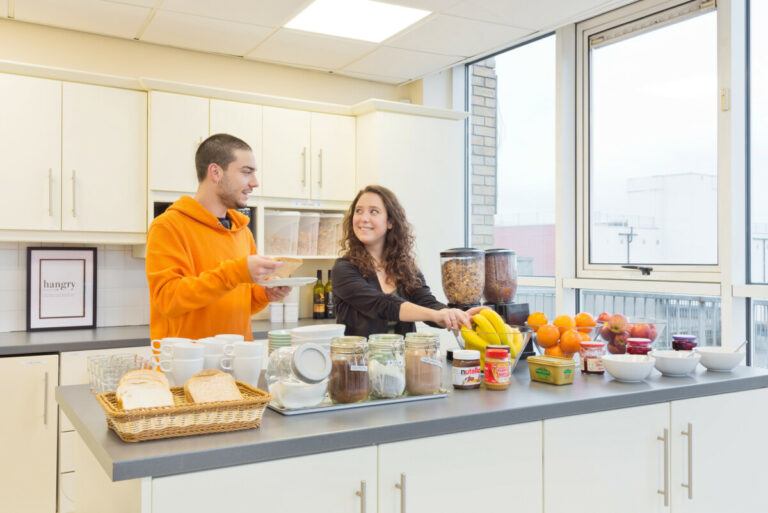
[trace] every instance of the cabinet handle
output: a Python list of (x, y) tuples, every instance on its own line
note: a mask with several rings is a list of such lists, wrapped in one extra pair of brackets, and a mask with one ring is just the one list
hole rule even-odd
[(693, 448), (692, 435), (692, 424), (688, 423), (687, 431), (681, 431), (681, 435), (687, 436), (688, 446), (688, 484), (681, 484), (681, 486), (688, 489), (688, 499), (692, 501), (692, 452)]
[(308, 168), (307, 163), (307, 149), (308, 148), (304, 147), (302, 153), (303, 161), (304, 165), (303, 169), (302, 186), (306, 188), (307, 182), (307, 172)]
[(318, 184), (320, 188), (322, 188), (322, 184), (323, 162), (323, 151), (321, 148), (319, 151), (319, 165), (318, 180)]
[(73, 169), (72, 176), (72, 216), (76, 218), (76, 170)]
[(401, 513), (406, 513), (406, 473), (401, 473), (400, 483), (395, 484), (395, 488), (400, 489), (401, 493)]
[(48, 188), (49, 216), (52, 216), (52, 190), (53, 186), (52, 179), (52, 168), (49, 168), (48, 173)]
[(48, 390), (49, 378), (49, 374), (46, 370), (44, 377), (44, 425), (47, 425), (48, 417)]
[(360, 484), (360, 490), (354, 493), (361, 498), (361, 513), (366, 513), (367, 492), (366, 485), (366, 481), (362, 480)]
[(664, 506), (668, 506), (669, 504), (668, 482), (669, 476), (669, 441), (668, 430), (666, 427), (664, 430), (664, 436), (662, 437), (657, 436), (657, 440), (663, 442), (664, 446), (664, 490), (657, 490), (657, 493), (664, 496)]

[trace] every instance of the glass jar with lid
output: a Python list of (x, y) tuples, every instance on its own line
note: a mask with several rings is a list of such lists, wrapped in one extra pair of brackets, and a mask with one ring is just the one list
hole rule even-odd
[(485, 277), (484, 296), (487, 302), (495, 304), (512, 303), (518, 286), (517, 257), (515, 251), (507, 249), (489, 249), (485, 251)]
[(598, 341), (582, 341), (579, 351), (581, 366), (581, 372), (587, 374), (604, 374), (604, 368), (602, 358), (605, 354), (605, 343)]
[(485, 282), (485, 267), (484, 250), (472, 248), (453, 248), (440, 253), (442, 283), (444, 292), (451, 306), (459, 308), (466, 306), (479, 304), (482, 298)]
[(429, 333), (407, 333), (405, 337), (405, 354), (406, 388), (410, 395), (423, 395), (439, 393), (442, 382), (442, 360), (439, 343), (439, 335)]
[(317, 344), (308, 343), (298, 346), (290, 346), (277, 348), (270, 355), (267, 367), (266, 376), (267, 387), (275, 402), (280, 406), (291, 409), (311, 407), (319, 404), (324, 400), (328, 385), (328, 376), (331, 370), (331, 360), (327, 349)]
[(671, 336), (673, 337), (672, 346), (673, 350), (682, 351), (690, 351), (697, 347), (696, 336), (692, 334), (675, 334)]
[(368, 344), (365, 337), (344, 336), (346, 337), (332, 337), (330, 346), (331, 352), (331, 370), (329, 380), (329, 394), (332, 400), (338, 403), (352, 403), (364, 400), (369, 394), (368, 349)]
[(402, 335), (392, 334), (373, 334), (368, 337), (369, 348), (368, 369), (371, 393), (372, 396), (380, 398), (394, 398), (403, 394), (406, 380), (405, 369), (404, 342)]
[(652, 340), (645, 338), (627, 338), (626, 352), (627, 354), (642, 355), (646, 355), (650, 352)]

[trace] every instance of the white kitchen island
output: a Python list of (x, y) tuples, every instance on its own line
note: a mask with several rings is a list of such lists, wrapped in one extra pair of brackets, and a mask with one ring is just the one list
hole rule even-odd
[(573, 385), (559, 387), (529, 381), (525, 362), (521, 364), (508, 391), (455, 391), (443, 399), (288, 417), (266, 410), (260, 429), (127, 444), (107, 429), (102, 410), (86, 386), (60, 387), (56, 398), (80, 434), (76, 491), (78, 513), (101, 512), (154, 513), (223, 511), (230, 513), (265, 511), (298, 512), (461, 512), (495, 505), (493, 510), (538, 513), (581, 512), (768, 512), (768, 496), (759, 489), (768, 479), (768, 446), (761, 436), (768, 417), (768, 371), (739, 366), (733, 373), (713, 373), (701, 368), (687, 378), (665, 378), (655, 371), (643, 384), (618, 383), (608, 376), (577, 376)]

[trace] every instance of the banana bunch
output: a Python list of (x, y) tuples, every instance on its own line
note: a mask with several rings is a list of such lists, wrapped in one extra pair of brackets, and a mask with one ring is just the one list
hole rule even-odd
[(481, 358), (484, 360), (486, 346), (491, 345), (498, 345), (502, 344), (510, 347), (510, 356), (513, 360), (523, 348), (523, 335), (517, 328), (513, 328), (506, 324), (501, 316), (493, 310), (486, 308), (475, 314), (472, 318), (472, 322), (475, 329), (473, 330), (463, 327), (461, 330), (461, 335), (465, 342), (466, 349), (472, 349), (481, 351)]

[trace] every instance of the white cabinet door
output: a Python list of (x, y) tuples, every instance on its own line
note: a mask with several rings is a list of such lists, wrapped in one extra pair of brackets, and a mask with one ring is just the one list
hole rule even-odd
[[(379, 445), (379, 513), (422, 512), (459, 512), (484, 510), (505, 511), (504, 504), (517, 513), (542, 513), (542, 422), (521, 424)], [(396, 487), (405, 481), (405, 491)]]
[(310, 198), (310, 112), (269, 107), (263, 107), (263, 195), (269, 197)]
[(237, 102), (211, 99), (210, 104), (210, 134), (227, 133), (243, 140), (250, 145), (254, 153), (257, 169), (256, 176), (260, 186), (254, 190), (251, 196), (261, 196), (263, 172), (262, 165), (262, 106)]
[(146, 231), (147, 200), (146, 174), (146, 92), (65, 82), (63, 86), (62, 191), (62, 226), (64, 230), (138, 233)]
[(355, 193), (355, 121), (354, 117), (327, 114), (311, 113), (311, 148), (312, 152), (311, 169), (312, 184), (311, 189), (311, 199), (328, 200), (351, 201)]
[(209, 134), (209, 100), (205, 98), (154, 91), (150, 93), (149, 135), (149, 164), (152, 190), (170, 191), (188, 193), (194, 193), (197, 189), (198, 184), (194, 161), (194, 157), (198, 146)]
[(37, 230), (58, 230), (60, 226), (60, 198), (61, 132), (61, 82), (20, 76), (0, 74), (0, 154), (2, 158), (2, 186), (0, 190), (0, 229)]
[[(152, 479), (152, 513), (210, 513), (214, 511), (224, 511), (230, 513), (278, 512), (346, 513), (376, 512), (376, 446), (361, 448), (279, 460)], [(366, 482), (365, 509), (361, 508), (361, 480)]]
[(730, 511), (748, 513), (759, 513), (768, 511), (768, 496), (764, 489), (768, 479), (768, 446), (765, 442), (765, 434), (768, 423), (768, 388), (742, 392), (672, 402), (671, 415), (672, 446), (671, 453), (671, 469), (672, 511), (679, 513), (720, 513)]
[(58, 376), (58, 356), (48, 356), (0, 358), (0, 390), (4, 391), (0, 399), (0, 409), (5, 413), (0, 424), (0, 451), (3, 463), (0, 467), (0, 509), (11, 512), (38, 513), (50, 513), (56, 510), (57, 444), (57, 411), (54, 393)]
[(669, 426), (669, 403), (566, 417), (544, 421), (544, 511), (548, 513), (568, 512), (611, 513), (647, 513), (669, 511), (664, 505), (664, 497), (657, 491), (664, 490), (665, 462), (664, 442), (658, 440)]

